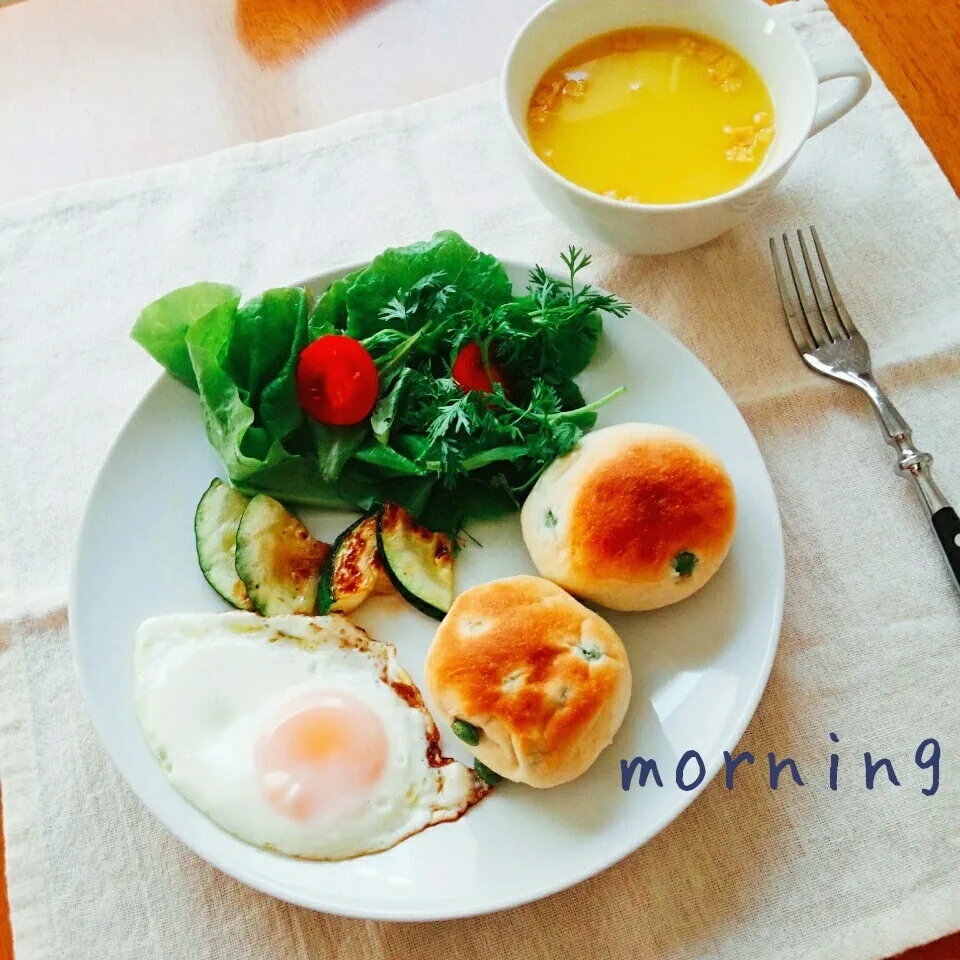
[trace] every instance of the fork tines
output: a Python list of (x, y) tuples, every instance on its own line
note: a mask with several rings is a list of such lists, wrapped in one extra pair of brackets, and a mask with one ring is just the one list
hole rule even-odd
[(796, 231), (805, 271), (799, 269), (788, 234), (784, 233), (781, 239), (789, 270), (784, 270), (778, 245), (774, 238), (770, 239), (771, 252), (784, 313), (798, 350), (802, 353), (809, 353), (826, 344), (850, 339), (859, 332), (845, 307), (838, 291), (827, 259), (824, 253), (815, 227), (811, 226), (809, 230), (816, 256), (812, 258), (809, 244), (802, 230)]

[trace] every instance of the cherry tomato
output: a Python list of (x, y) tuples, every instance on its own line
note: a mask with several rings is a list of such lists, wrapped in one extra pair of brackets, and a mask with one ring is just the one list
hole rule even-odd
[(376, 402), (379, 390), (378, 374), (373, 359), (361, 343), (349, 336), (330, 334), (321, 337), (306, 347), (300, 355), (296, 373), (296, 386), (299, 403), (308, 415), (325, 424), (346, 425), (358, 423), (368, 416)]
[(459, 353), (453, 365), (452, 372), (453, 379), (465, 390), (472, 390), (490, 393), (493, 389), (493, 382), (503, 384), (503, 378), (491, 359), (489, 371), (484, 367), (482, 354), (479, 344), (475, 342), (469, 342)]

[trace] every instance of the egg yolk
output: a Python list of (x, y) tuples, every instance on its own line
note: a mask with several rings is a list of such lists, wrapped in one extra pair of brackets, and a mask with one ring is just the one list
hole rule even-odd
[(388, 741), (382, 719), (363, 702), (349, 694), (332, 691), (311, 693), (288, 703), (257, 741), (254, 759), (255, 774), (263, 797), (277, 812), (295, 821), (315, 820), (330, 821), (367, 800), (383, 772), (388, 752)]

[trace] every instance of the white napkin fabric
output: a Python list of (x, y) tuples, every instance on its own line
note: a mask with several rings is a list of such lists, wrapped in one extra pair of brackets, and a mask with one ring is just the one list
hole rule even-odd
[[(960, 928), (960, 781), (957, 678), (960, 661), (960, 604), (914, 494), (899, 478), (866, 403), (851, 390), (816, 377), (799, 362), (783, 322), (770, 268), (767, 237), (784, 229), (818, 223), (849, 308), (873, 346), (879, 376), (936, 460), (941, 483), (960, 503), (960, 203), (891, 94), (878, 81), (863, 104), (805, 147), (778, 193), (743, 226), (701, 249), (671, 256), (632, 260), (596, 248), (592, 279), (636, 303), (695, 350), (739, 403), (767, 459), (781, 505), (788, 557), (786, 609), (781, 644), (769, 687), (739, 749), (791, 755), (808, 775), (808, 786), (769, 791), (762, 775), (743, 776), (731, 794), (718, 778), (692, 807), (644, 848), (601, 876), (542, 902), (488, 917), (436, 924), (396, 925), (316, 915), (245, 888), (193, 856), (146, 813), (107, 761), (88, 721), (73, 674), (65, 608), (70, 559), (85, 498), (110, 443), (158, 373), (155, 365), (126, 335), (141, 306), (167, 290), (203, 277), (234, 283), (251, 293), (450, 228), (497, 255), (547, 263), (577, 237), (555, 222), (532, 199), (507, 151), (493, 85), (131, 177), (43, 196), (0, 209), (0, 756), (9, 889), (18, 960), (214, 960), (301, 960), (318, 957), (382, 960), (621, 957), (637, 960), (869, 960)], [(814, 56), (857, 52), (851, 39), (820, 0), (801, 0), (784, 8)], [(926, 737), (937, 737), (943, 752), (940, 790), (930, 798), (912, 754)], [(893, 757), (903, 785), (864, 790), (862, 753)], [(840, 790), (828, 789), (829, 732), (840, 735)]]

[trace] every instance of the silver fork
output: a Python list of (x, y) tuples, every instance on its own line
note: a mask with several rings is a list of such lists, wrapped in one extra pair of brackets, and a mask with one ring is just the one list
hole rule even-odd
[[(956, 583), (960, 588), (960, 519), (931, 476), (932, 456), (914, 448), (910, 427), (874, 379), (869, 347), (844, 306), (815, 228), (810, 226), (814, 257), (803, 231), (797, 232), (806, 280), (805, 285), (787, 233), (781, 239), (788, 267), (784, 269), (777, 242), (771, 237), (770, 247), (785, 317), (797, 348), (806, 364), (819, 373), (858, 387), (869, 398), (885, 432), (887, 441), (899, 453), (898, 470), (911, 478), (924, 502), (934, 530)], [(814, 266), (815, 261), (823, 278), (823, 285)]]

